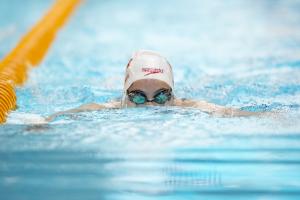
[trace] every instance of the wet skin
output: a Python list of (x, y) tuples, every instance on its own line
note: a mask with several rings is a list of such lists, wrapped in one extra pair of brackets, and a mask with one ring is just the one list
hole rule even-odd
[[(222, 106), (211, 103), (204, 101), (198, 100), (178, 99), (172, 96), (172, 98), (164, 104), (158, 104), (154, 102), (146, 102), (145, 104), (137, 105), (129, 100), (127, 96), (125, 101), (126, 107), (154, 106), (174, 106), (190, 108), (195, 108), (200, 110), (211, 115), (222, 117), (243, 117), (252, 116), (273, 115), (273, 113), (265, 112), (256, 112), (244, 111), (239, 109)], [(142, 80), (138, 80), (133, 83), (127, 90), (129, 93), (136, 90), (142, 91), (146, 96), (148, 100), (152, 100), (159, 90), (164, 89), (170, 89), (169, 85), (162, 81), (154, 79), (146, 79)], [(121, 108), (121, 102), (110, 102), (103, 104), (91, 103), (83, 105), (77, 108), (71, 109), (66, 111), (62, 111), (49, 116), (45, 120), (46, 122), (50, 122), (58, 116), (66, 114), (70, 114), (74, 113), (99, 110), (106, 108)]]

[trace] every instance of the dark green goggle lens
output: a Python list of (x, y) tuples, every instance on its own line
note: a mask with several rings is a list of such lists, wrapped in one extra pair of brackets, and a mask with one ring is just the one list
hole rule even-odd
[(136, 104), (143, 104), (147, 102), (154, 102), (158, 104), (163, 104), (170, 100), (171, 96), (171, 91), (166, 90), (162, 90), (164, 91), (161, 91), (157, 94), (155, 95), (153, 100), (148, 100), (146, 96), (143, 92), (139, 91), (135, 91), (128, 93), (128, 98), (129, 96), (130, 101)]
[(145, 96), (141, 94), (137, 93), (138, 94), (134, 94), (130, 100), (136, 104), (144, 104), (147, 100)]
[(160, 93), (155, 96), (153, 101), (159, 104), (163, 104), (167, 102), (169, 99), (169, 95), (163, 92)]

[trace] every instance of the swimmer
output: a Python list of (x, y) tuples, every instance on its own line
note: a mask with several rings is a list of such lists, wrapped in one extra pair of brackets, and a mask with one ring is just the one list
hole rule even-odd
[(120, 101), (114, 101), (102, 104), (91, 103), (80, 106), (80, 107), (56, 113), (46, 118), (48, 122), (53, 120), (57, 117), (63, 115), (81, 112), (94, 111), (109, 108), (123, 108), (147, 106), (173, 106), (198, 109), (213, 116), (226, 117), (243, 117), (248, 116), (261, 115), (261, 112), (255, 112), (243, 111), (239, 109), (227, 107), (199, 100), (193, 100), (176, 98), (174, 94), (174, 84), (172, 68), (166, 58), (155, 52), (147, 50), (141, 50), (134, 53), (134, 54), (127, 65), (126, 70), (122, 100)]

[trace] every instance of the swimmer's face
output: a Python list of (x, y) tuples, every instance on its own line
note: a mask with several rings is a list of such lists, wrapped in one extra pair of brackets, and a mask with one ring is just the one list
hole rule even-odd
[[(154, 79), (143, 79), (141, 80), (136, 81), (128, 88), (127, 93), (129, 93), (135, 91), (140, 91), (144, 93), (148, 100), (153, 99), (158, 92), (162, 90), (169, 90), (171, 89), (169, 85), (162, 81)], [(144, 104), (138, 105), (134, 103), (129, 100), (126, 101), (128, 107), (142, 106), (147, 105), (153, 106), (170, 105), (173, 103), (173, 94), (171, 98), (171, 99), (167, 101), (167, 102), (163, 104), (159, 104), (153, 101), (154, 102), (147, 102)]]

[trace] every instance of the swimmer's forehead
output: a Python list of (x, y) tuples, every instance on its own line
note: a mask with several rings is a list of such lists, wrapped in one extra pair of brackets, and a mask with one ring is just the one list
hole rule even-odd
[(149, 91), (151, 92), (163, 89), (171, 89), (171, 88), (168, 84), (163, 81), (162, 81), (155, 79), (141, 79), (143, 80), (138, 80), (132, 83), (130, 87), (129, 86), (128, 91), (138, 90), (145, 91)]

